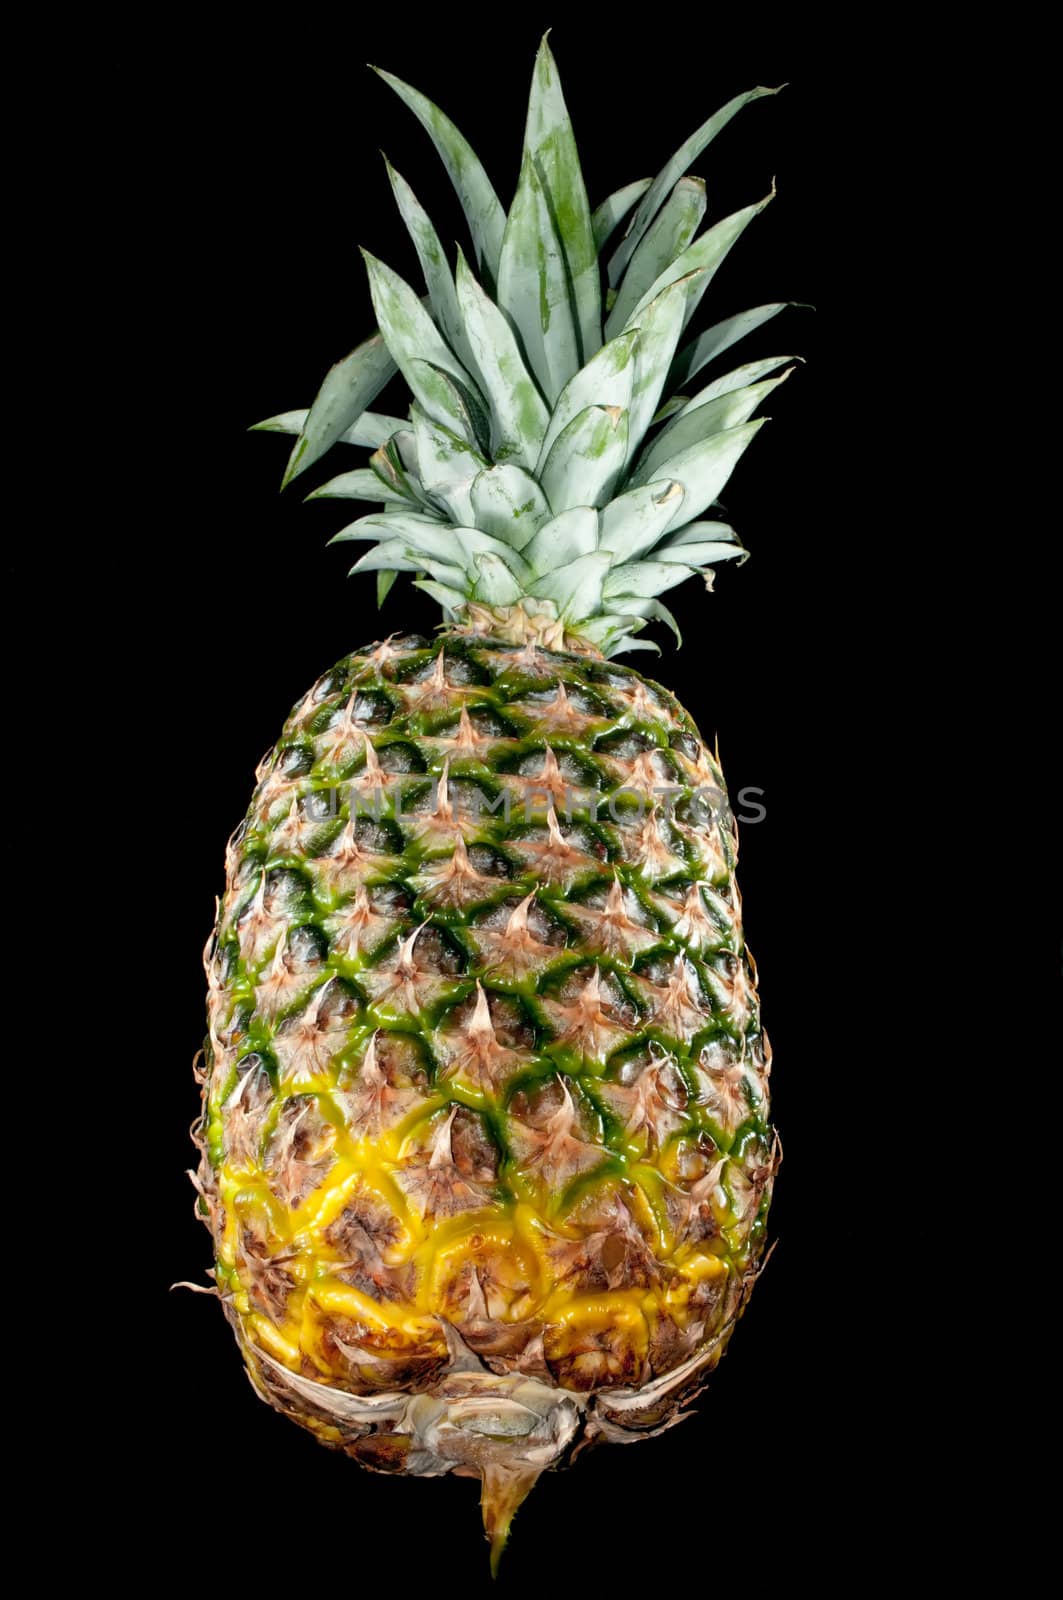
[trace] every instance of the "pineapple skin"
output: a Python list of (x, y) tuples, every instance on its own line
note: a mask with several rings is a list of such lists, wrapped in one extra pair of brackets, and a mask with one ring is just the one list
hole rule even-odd
[(250, 809), (226, 850), (226, 886), (206, 955), (209, 1031), (203, 1058), (197, 1208), (214, 1236), (216, 1288), (260, 1396), (321, 1439), (374, 1469), (433, 1475), (450, 1470), (482, 1479), (485, 1525), (498, 1554), (513, 1511), (539, 1473), (594, 1439), (630, 1440), (668, 1427), (720, 1358), (760, 1267), (778, 1146), (769, 1122), (769, 1063), (735, 878), (736, 836), (719, 765), (669, 691), (592, 650), (553, 649), (480, 632), (471, 623), (427, 640), (393, 637), (338, 662), (296, 705), (275, 748), (261, 761)]

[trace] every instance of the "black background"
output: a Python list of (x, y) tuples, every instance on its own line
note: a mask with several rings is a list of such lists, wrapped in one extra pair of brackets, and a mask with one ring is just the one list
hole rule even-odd
[[(372, 316), (359, 243), (414, 279), (417, 264), (390, 197), (379, 146), (411, 182), (445, 238), (464, 238), (459, 208), (424, 131), (362, 62), (375, 59), (442, 103), (481, 154), (506, 204), (516, 178), (528, 77), (542, 21), (413, 18), (398, 9), (347, 29), (286, 15), (226, 36), (111, 37), (100, 54), (72, 159), (80, 234), (100, 284), (109, 415), (91, 488), (106, 543), (73, 543), (70, 569), (92, 660), (113, 687), (95, 746), (104, 765), (133, 738), (133, 804), (122, 813), (121, 939), (139, 975), (113, 1068), (123, 1083), (118, 1214), (98, 1223), (107, 1271), (93, 1292), (108, 1402), (98, 1425), (110, 1466), (93, 1487), (92, 1551), (109, 1566), (133, 1529), (176, 1577), (316, 1585), (390, 1565), (408, 1589), (487, 1590), (474, 1485), (460, 1480), (387, 1481), (326, 1450), (254, 1399), (217, 1305), (168, 1285), (205, 1276), (210, 1241), (192, 1213), (186, 1128), (197, 1107), (189, 1066), (203, 1031), (200, 954), (221, 885), (223, 843), (248, 803), (254, 764), (307, 684), (355, 644), (436, 619), (427, 599), (398, 584), (378, 619), (371, 583), (346, 579), (349, 554), (324, 542), (352, 513), (301, 496), (340, 467), (332, 457), (278, 496), (289, 441), (246, 432), (260, 418), (309, 403), (327, 367), (366, 335)], [(603, 1449), (542, 1480), (516, 1521), (502, 1585), (569, 1584), (576, 1594), (632, 1581), (739, 1588), (771, 1577), (857, 1584), (905, 1555), (932, 1504), (914, 1490), (938, 1448), (936, 1411), (899, 1377), (916, 1321), (931, 1340), (927, 1267), (894, 1184), (897, 1141), (912, 1107), (897, 1082), (924, 1046), (909, 1010), (898, 1020), (897, 918), (909, 831), (890, 804), (902, 703), (911, 690), (922, 603), (912, 569), (891, 573), (892, 610), (882, 610), (883, 541), (894, 522), (872, 379), (903, 343), (890, 226), (901, 205), (919, 207), (925, 173), (905, 163), (897, 109), (924, 96), (924, 68), (880, 58), (870, 29), (849, 72), (826, 62), (837, 37), (811, 24), (780, 43), (766, 25), (722, 42), (709, 16), (604, 23), (556, 18), (553, 38), (593, 205), (620, 183), (655, 170), (708, 111), (755, 82), (790, 86), (745, 110), (694, 168), (707, 179), (710, 220), (779, 188), (717, 275), (701, 322), (771, 299), (811, 302), (759, 330), (734, 359), (791, 352), (807, 360), (767, 407), (772, 418), (726, 488), (725, 503), (753, 558), (706, 595), (697, 582), (671, 596), (685, 636), (682, 651), (628, 659), (674, 689), (721, 752), (731, 791), (759, 787), (766, 820), (742, 830), (741, 885), (775, 1057), (774, 1100), (786, 1153), (771, 1220), (777, 1247), (725, 1360), (690, 1421), (638, 1449)], [(112, 1295), (126, 1307), (116, 1345)]]

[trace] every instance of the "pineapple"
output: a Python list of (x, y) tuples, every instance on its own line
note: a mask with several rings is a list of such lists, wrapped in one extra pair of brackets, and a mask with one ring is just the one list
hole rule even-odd
[[(748, 362), (697, 387), (702, 368), (783, 308), (766, 304), (684, 337), (717, 267), (766, 199), (702, 231), (705, 185), (686, 168), (761, 87), (734, 99), (690, 137), (656, 178), (627, 185), (591, 213), (553, 57), (544, 39), (535, 64), (519, 185), (507, 217), (478, 158), (443, 112), (403, 82), (382, 74), (430, 133), (465, 208), (475, 252), (451, 265), (407, 182), (388, 171), (426, 281), (426, 297), (367, 253), (378, 332), (330, 371), (312, 407), (259, 425), (296, 436), (285, 483), (342, 441), (374, 452), (314, 492), (375, 506), (335, 536), (368, 545), (353, 571), (376, 573), (380, 600), (403, 572), (441, 604), (445, 622), (435, 640), (396, 633), (339, 661), (300, 700), (260, 768), (249, 811), (227, 847), (225, 891), (207, 950), (209, 1033), (201, 1073), (199, 1209), (214, 1235), (216, 1288), (260, 1396), (330, 1444), (375, 1470), (477, 1477), (495, 1564), (516, 1509), (538, 1476), (590, 1440), (634, 1441), (670, 1426), (719, 1360), (758, 1273), (778, 1149), (768, 1119), (769, 1065), (735, 878), (736, 839), (719, 763), (671, 693), (617, 661), (651, 620), (675, 624), (659, 595), (745, 550), (711, 507), (761, 423), (752, 414), (790, 369), (788, 356)], [(413, 393), (408, 420), (368, 409), (397, 371)]]

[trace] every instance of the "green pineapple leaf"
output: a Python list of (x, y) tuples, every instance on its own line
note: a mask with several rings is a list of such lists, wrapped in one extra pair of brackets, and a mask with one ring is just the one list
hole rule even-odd
[(631, 313), (649, 289), (660, 280), (671, 264), (680, 257), (693, 238), (704, 216), (706, 208), (705, 186), (703, 180), (692, 176), (680, 179), (635, 252), (624, 275), (606, 325), (606, 336), (613, 336), (627, 325)]
[(598, 513), (594, 508), (587, 506), (576, 506), (547, 521), (538, 531), (521, 553), (535, 574), (545, 574), (567, 565), (596, 550), (598, 541)]
[(538, 579), (530, 590), (532, 597), (550, 599), (555, 603), (562, 618), (574, 623), (593, 615), (601, 609), (603, 580), (608, 571), (611, 558), (608, 554), (600, 551), (582, 556), (567, 566)]
[(708, 437), (661, 464), (659, 471), (661, 476), (671, 478), (680, 483), (685, 491), (682, 507), (669, 526), (674, 526), (681, 517), (683, 521), (690, 521), (715, 501), (729, 478), (738, 460), (767, 419), (759, 419)]
[(377, 332), (329, 370), (310, 408), (288, 461), (282, 481), (282, 489), (328, 451), (359, 418), (395, 372), (395, 364), (383, 338)]
[(665, 470), (665, 463), (677, 454), (711, 435), (737, 427), (748, 420), (761, 402), (788, 377), (793, 367), (778, 377), (723, 393), (700, 404), (687, 407), (663, 429), (630, 476), (629, 481), (634, 485), (645, 483)]
[(637, 325), (641, 312), (667, 285), (695, 271), (701, 270), (702, 276), (688, 294), (684, 321), (689, 322), (717, 270), (734, 244), (748, 225), (771, 201), (775, 193), (774, 189), (760, 201), (743, 208), (720, 221), (690, 245), (665, 269), (645, 293), (628, 320), (631, 325)]
[(574, 418), (589, 406), (618, 406), (626, 410), (630, 406), (634, 373), (634, 356), (639, 335), (637, 330), (631, 330), (603, 346), (592, 359), (573, 376), (562, 391), (551, 414), (539, 457), (538, 466), (541, 470), (557, 438)]
[[(748, 559), (748, 552), (726, 524), (698, 521), (687, 525), (675, 536), (653, 550), (655, 561), (666, 563), (675, 561), (698, 568), (720, 561), (735, 559), (741, 563)], [(716, 530), (722, 530), (727, 537), (712, 537)]]
[(642, 308), (637, 324), (638, 340), (629, 416), (628, 455), (630, 459), (638, 448), (656, 413), (683, 328), (688, 297), (696, 288), (703, 273), (696, 272), (676, 280)]
[(454, 613), (464, 605), (468, 597), (464, 591), (443, 584), (431, 579), (414, 579), (413, 586), (427, 593), (441, 605), (446, 613)]
[(493, 606), (504, 606), (514, 604), (522, 598), (524, 591), (523, 587), (510, 569), (497, 555), (483, 554), (476, 557), (474, 563), (476, 575), (473, 592), (476, 599)]
[(624, 465), (627, 441), (627, 414), (621, 408), (590, 406), (567, 425), (551, 449), (540, 476), (544, 492), (555, 514), (574, 506), (601, 506), (611, 498)]
[(603, 599), (608, 606), (615, 600), (634, 596), (641, 599), (652, 597), (682, 582), (694, 572), (693, 564), (666, 563), (652, 560), (643, 560), (633, 564), (615, 567), (610, 571), (603, 584)]
[(565, 262), (579, 336), (581, 361), (587, 363), (602, 343), (599, 264), (589, 205), (576, 143), (562, 91), (556, 64), (545, 35), (536, 56), (525, 131), (525, 153), (539, 178)]
[(466, 407), (455, 408), (447, 386), (441, 386), (431, 375), (434, 369), (472, 389), (474, 385), (469, 375), (440, 335), (426, 310), (408, 284), (397, 273), (363, 249), (375, 312), (386, 345), (414, 394), (425, 410), (437, 420), (461, 433), (468, 424)]
[(388, 72), (373, 66), (374, 71), (391, 87), (414, 113), (433, 141), (461, 202), (473, 241), (480, 270), (488, 275), (492, 283), (496, 280), (506, 218), (504, 210), (483, 167), (471, 146), (448, 117), (421, 93)]
[(471, 496), (474, 515), (472, 521), (486, 532), (506, 540), (515, 550), (522, 551), (538, 530), (551, 516), (550, 507), (537, 480), (521, 468), (510, 462), (486, 468), (473, 482)]
[(659, 542), (682, 508), (684, 492), (681, 484), (665, 479), (659, 480), (625, 493), (610, 502), (602, 511), (600, 517), (599, 547), (611, 552), (616, 560), (632, 560), (653, 547)]
[(592, 218), (592, 228), (596, 249), (600, 253), (620, 222), (650, 187), (652, 180), (648, 178), (635, 181), (613, 192), (594, 212)]
[[(403, 419), (365, 410), (350, 428), (340, 435), (338, 442), (352, 445), (376, 448), (397, 430), (405, 426)], [(248, 431), (274, 432), (292, 435), (301, 433), (310, 412), (306, 408), (279, 414), (254, 425)]]
[(534, 467), (549, 418), (544, 401), (526, 367), (513, 332), (504, 315), (477, 282), (459, 250), (457, 265), (457, 297), (467, 334), (491, 406), (491, 450), (496, 459), (510, 459), (529, 469)]
[(419, 479), (427, 493), (444, 503), (456, 523), (476, 523), (470, 493), (472, 483), (487, 464), (484, 458), (463, 438), (436, 422), (415, 403), (411, 406)]
[(710, 361), (788, 307), (800, 304), (799, 302), (779, 302), (767, 304), (738, 313), (710, 327), (685, 346), (675, 358), (669, 380), (670, 386), (675, 387), (685, 383)]
[(434, 225), (417, 200), (410, 186), (385, 157), (385, 165), (397, 204), (412, 240), (420, 263), (435, 321), (469, 373), (476, 373), (458, 304), (453, 276)]
[(779, 89), (760, 86), (735, 97), (709, 118), (681, 145), (654, 180), (642, 201), (624, 238), (609, 262), (608, 272), (610, 285), (616, 286), (668, 193), (690, 165), (744, 106), (757, 99), (778, 93)]
[(548, 403), (552, 406), (564, 386), (581, 365), (578, 335), (572, 308), (566, 264), (543, 188), (532, 160), (525, 153), (516, 195), (506, 223), (498, 274), (498, 302), (518, 332), (528, 361)]
[(340, 475), (319, 486), (306, 497), (307, 501), (318, 499), (348, 498), (382, 502), (388, 494), (379, 476), (369, 468), (356, 469)]

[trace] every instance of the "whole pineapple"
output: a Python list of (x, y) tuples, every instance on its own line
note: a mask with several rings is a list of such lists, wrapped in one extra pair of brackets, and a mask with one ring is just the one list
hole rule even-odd
[[(707, 363), (783, 307), (767, 304), (683, 339), (716, 268), (764, 201), (701, 232), (705, 188), (685, 168), (759, 89), (735, 98), (690, 138), (655, 180), (627, 185), (591, 214), (554, 62), (545, 40), (536, 59), (519, 188), (507, 218), (477, 157), (443, 113), (410, 87), (384, 74), (431, 134), (466, 210), (478, 264), (449, 266), (432, 225), (401, 176), (388, 170), (425, 275), (427, 298), (367, 255), (378, 333), (330, 371), (312, 407), (260, 425), (298, 434), (285, 482), (341, 441), (374, 449), (369, 463), (315, 491), (379, 504), (335, 537), (370, 542), (355, 571), (376, 571), (381, 599), (401, 571), (441, 602), (446, 623), (436, 640), (394, 636), (341, 660), (301, 699), (260, 769), (250, 811), (228, 845), (226, 888), (206, 957), (210, 994), (197, 1188), (216, 1245), (216, 1288), (261, 1396), (330, 1443), (378, 1470), (477, 1476), (495, 1562), (514, 1511), (539, 1474), (591, 1439), (632, 1440), (668, 1427), (720, 1358), (757, 1273), (777, 1152), (768, 1120), (768, 1062), (734, 876), (735, 836), (718, 763), (668, 691), (613, 661), (650, 619), (673, 620), (658, 595), (715, 562), (745, 555), (731, 527), (704, 518), (761, 422), (749, 420), (790, 358), (757, 360), (680, 394)], [(397, 367), (414, 395), (408, 421), (367, 410)], [(604, 309), (599, 254), (625, 215), (634, 214), (610, 260)]]

